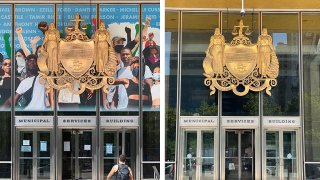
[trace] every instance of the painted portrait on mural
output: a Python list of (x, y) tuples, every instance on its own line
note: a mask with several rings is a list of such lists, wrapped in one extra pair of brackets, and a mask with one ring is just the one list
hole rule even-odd
[[(143, 104), (143, 108), (154, 110), (159, 110), (160, 105), (158, 99), (159, 99), (160, 85), (160, 33), (160, 9), (159, 5), (144, 5), (142, 8), (142, 15), (141, 19), (142, 23), (141, 29), (139, 23), (139, 18), (138, 5), (100, 5), (100, 17), (103, 22), (109, 26), (107, 28), (110, 32), (118, 61), (117, 72), (115, 76), (117, 82), (109, 88), (109, 94), (102, 93), (102, 106), (101, 110), (106, 111), (114, 110), (119, 111), (125, 111), (129, 110), (133, 111), (137, 111), (140, 105), (131, 103), (139, 101), (139, 84), (127, 88), (124, 82), (141, 83), (143, 95), (141, 96)], [(137, 68), (132, 67), (140, 58), (143, 62), (144, 66)], [(142, 82), (133, 81), (138, 79), (139, 71), (143, 71)], [(140, 41), (142, 49), (140, 55)], [(141, 32), (142, 38), (140, 36), (140, 28)]]

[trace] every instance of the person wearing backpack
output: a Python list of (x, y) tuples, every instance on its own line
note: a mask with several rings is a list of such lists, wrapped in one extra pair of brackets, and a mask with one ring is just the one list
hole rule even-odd
[(133, 180), (133, 175), (131, 169), (128, 165), (125, 164), (126, 160), (126, 156), (122, 154), (122, 155), (119, 156), (119, 164), (113, 166), (107, 177), (107, 180), (111, 180), (111, 177), (115, 176), (115, 179), (113, 180)]

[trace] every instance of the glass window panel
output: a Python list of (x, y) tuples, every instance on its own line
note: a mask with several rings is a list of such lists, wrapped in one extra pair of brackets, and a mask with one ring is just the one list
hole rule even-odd
[[(14, 21), (15, 35), (14, 42), (15, 58), (17, 67), (15, 71), (17, 79), (15, 84), (16, 88), (16, 95), (19, 94), (20, 98), (15, 102), (17, 111), (52, 111), (53, 103), (53, 92), (47, 93), (45, 91), (45, 85), (40, 84), (39, 80), (37, 60), (37, 53), (36, 49), (41, 45), (44, 34), (38, 27), (39, 22), (45, 22), (49, 23), (54, 21), (54, 5), (15, 5), (15, 23)], [(33, 88), (32, 87), (33, 81), (35, 78), (35, 82)]]
[(3, 107), (3, 106), (6, 101), (11, 95), (11, 87), (12, 65), (13, 63), (11, 53), (11, 42), (13, 34), (12, 33), (12, 6), (3, 4), (4, 5), (0, 5), (0, 10), (1, 8), (2, 15), (0, 18), (0, 25), (1, 29), (0, 34), (0, 61), (1, 67), (0, 72), (1, 76), (7, 75), (9, 77), (3, 77), (0, 81), (2, 83), (0, 91), (0, 101), (1, 111), (7, 110), (7, 111), (11, 109), (11, 107), (9, 106)]
[(280, 174), (280, 168), (279, 164), (280, 164), (279, 137), (279, 132), (277, 131), (267, 131), (266, 134), (266, 152), (265, 150), (266, 156), (266, 172), (268, 179), (277, 178), (279, 178)]
[[(247, 95), (242, 97), (235, 95), (232, 91), (222, 92), (222, 116), (257, 116), (259, 112), (259, 93), (250, 91)], [(230, 13), (224, 12), (222, 15), (222, 34), (224, 35), (226, 43), (230, 43), (235, 36), (231, 34), (234, 29), (234, 26), (238, 26), (241, 18), (240, 14), (236, 13)], [(256, 43), (259, 35), (259, 29), (260, 25), (258, 13), (246, 12), (246, 16), (243, 17), (243, 21), (244, 25), (249, 26), (248, 32), (251, 32), (251, 34), (246, 36), (250, 38), (252, 43)], [(238, 88), (241, 90), (241, 87)]]
[(165, 180), (173, 180), (175, 175), (175, 163), (165, 163)]
[[(74, 21), (69, 21), (75, 19), (76, 13), (79, 13), (80, 17), (83, 21), (79, 23), (79, 28), (83, 30), (90, 39), (93, 34), (96, 27), (96, 5), (86, 4), (79, 5), (71, 4), (58, 4), (58, 9), (57, 14), (58, 19), (57, 28), (60, 32), (61, 38), (65, 38), (69, 26), (74, 27)], [(67, 111), (96, 111), (96, 102), (97, 90), (92, 90), (86, 89), (82, 94), (78, 95), (79, 94), (74, 94), (67, 89), (57, 90), (57, 101), (58, 107), (57, 107), (60, 112)], [(74, 85), (74, 90), (77, 90), (81, 87), (77, 84)], [(64, 113), (59, 113), (59, 115), (64, 115)]]
[[(145, 70), (146, 72), (148, 67), (152, 73), (152, 77), (148, 79), (146, 77), (144, 81), (150, 86), (150, 93), (151, 99), (147, 100), (143, 100), (143, 111), (150, 109), (150, 104), (152, 111), (160, 111), (160, 72), (161, 74), (160, 67), (160, 4), (143, 4), (142, 7), (142, 20), (145, 20), (146, 18), (150, 18), (150, 25), (147, 30), (148, 31), (142, 30), (143, 35), (146, 40), (142, 46), (142, 54), (146, 68)], [(150, 103), (151, 100), (151, 104)]]
[(305, 165), (306, 169), (306, 176), (307, 180), (315, 179), (319, 179), (320, 177), (320, 163), (316, 164), (307, 164)]
[(181, 71), (181, 115), (199, 115), (206, 116), (210, 115), (212, 116), (217, 115), (217, 94), (210, 96), (210, 88), (204, 85), (204, 81), (205, 77), (202, 75), (204, 71), (203, 68), (202, 63), (205, 57), (205, 52), (208, 46), (211, 36), (213, 35), (214, 29), (219, 27), (219, 17), (218, 13), (204, 13), (182, 13), (182, 48)]
[(284, 171), (284, 176), (289, 178), (292, 179), (297, 179), (297, 163), (296, 144), (296, 132), (294, 131), (287, 131), (283, 132), (283, 145)]
[(33, 179), (33, 172), (32, 159), (20, 159), (19, 170), (20, 168), (20, 174), (19, 174), (21, 179)]
[(37, 175), (38, 179), (50, 179), (50, 159), (39, 159), (37, 163), (38, 165), (37, 171)]
[(0, 163), (0, 178), (10, 178), (11, 176), (11, 164), (7, 163)]
[(183, 177), (191, 179), (196, 178), (196, 164), (197, 160), (199, 162), (197, 158), (197, 132), (195, 131), (189, 131), (185, 132), (184, 149), (184, 155), (183, 153), (184, 158), (183, 160), (184, 166), (183, 164), (184, 170), (183, 170), (184, 172)]
[(265, 13), (262, 17), (262, 27), (268, 29), (268, 33), (273, 39), (273, 43), (279, 62), (279, 75), (277, 79), (277, 86), (271, 90), (272, 96), (269, 96), (265, 93), (263, 93), (263, 111), (265, 116), (281, 116), (289, 115), (294, 116), (299, 115), (299, 50), (298, 13), (271, 13), (269, 14)]
[(202, 132), (202, 138), (201, 136), (202, 141), (201, 158), (201, 168), (202, 170), (201, 175), (201, 179), (212, 179), (214, 176), (214, 132)]
[(19, 146), (20, 153), (20, 157), (32, 157), (33, 151), (33, 133), (31, 132), (20, 132), (20, 148)]
[[(320, 148), (320, 137), (318, 133), (320, 130), (320, 124), (319, 120), (320, 114), (320, 89), (319, 91), (320, 83), (319, 69), (320, 65), (320, 28), (318, 25), (318, 20), (320, 17), (320, 13), (306, 13), (302, 15), (302, 45), (304, 80), (304, 117), (305, 139), (305, 153), (306, 161), (320, 162), (320, 155), (317, 150)], [(308, 165), (307, 173), (317, 169), (312, 165)]]
[(0, 137), (1, 141), (0, 152), (1, 156), (0, 157), (0, 161), (10, 161), (11, 159), (11, 113), (9, 112), (1, 112), (0, 115), (1, 126), (0, 127)]
[(144, 163), (143, 166), (143, 178), (152, 179), (154, 178), (154, 170), (153, 166), (155, 166), (155, 167), (158, 171), (160, 174), (160, 164), (158, 163)]
[(36, 156), (41, 157), (45, 157), (50, 158), (50, 132), (37, 132), (38, 136), (38, 143), (37, 141), (38, 147), (38, 155)]
[(144, 113), (143, 116), (143, 160), (146, 161), (159, 161), (160, 159), (160, 155), (159, 157), (160, 151), (160, 123), (159, 121), (160, 117), (160, 113), (158, 112), (150, 112), (148, 113)]
[[(166, 12), (165, 17), (165, 41), (166, 45), (165, 48), (165, 59), (166, 63), (165, 74), (165, 92), (166, 100), (165, 104), (166, 110), (165, 116), (166, 134), (165, 132), (166, 138), (166, 161), (175, 161), (175, 154), (176, 132), (176, 117), (177, 95), (177, 79), (178, 45), (178, 38), (179, 16), (179, 12)], [(171, 163), (169, 166), (172, 167)], [(166, 172), (168, 171), (166, 167)]]
[[(139, 61), (140, 57), (139, 52), (139, 44), (140, 40), (139, 35), (139, 6), (135, 4), (125, 5), (112, 5), (100, 4), (100, 19), (105, 23), (107, 28), (110, 32), (110, 36), (113, 42), (118, 62), (119, 63), (115, 77), (117, 81), (115, 85), (109, 86), (109, 91), (107, 95), (103, 92), (101, 94), (101, 111), (137, 111), (139, 107), (139, 84), (140, 84), (138, 75), (140, 70), (141, 70)], [(143, 80), (145, 78), (144, 82), (152, 81), (151, 77), (152, 75), (150, 68), (143, 68), (145, 71)], [(143, 98), (147, 101), (149, 100), (150, 86), (145, 85), (144, 88), (146, 89)], [(146, 21), (143, 19), (143, 28)], [(135, 60), (136, 64), (130, 64)], [(124, 47), (129, 48), (121, 51)]]

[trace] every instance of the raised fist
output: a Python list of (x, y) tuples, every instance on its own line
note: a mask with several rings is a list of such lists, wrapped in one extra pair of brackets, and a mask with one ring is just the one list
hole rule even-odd
[(125, 27), (125, 31), (127, 34), (131, 34), (131, 29), (127, 27)]
[(16, 33), (19, 34), (17, 35), (22, 34), (22, 27), (18, 27), (17, 29), (16, 27)]
[(146, 20), (145, 25), (149, 26), (151, 21), (151, 18), (147, 17)]

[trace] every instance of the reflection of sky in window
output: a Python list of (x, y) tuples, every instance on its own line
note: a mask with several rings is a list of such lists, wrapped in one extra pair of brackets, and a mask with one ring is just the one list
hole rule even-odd
[(165, 32), (165, 59), (166, 63), (164, 64), (166, 64), (165, 71), (165, 75), (170, 75), (170, 58), (171, 42), (171, 32)]
[(287, 44), (287, 33), (272, 33), (273, 45), (276, 49), (277, 47), (278, 43)]

